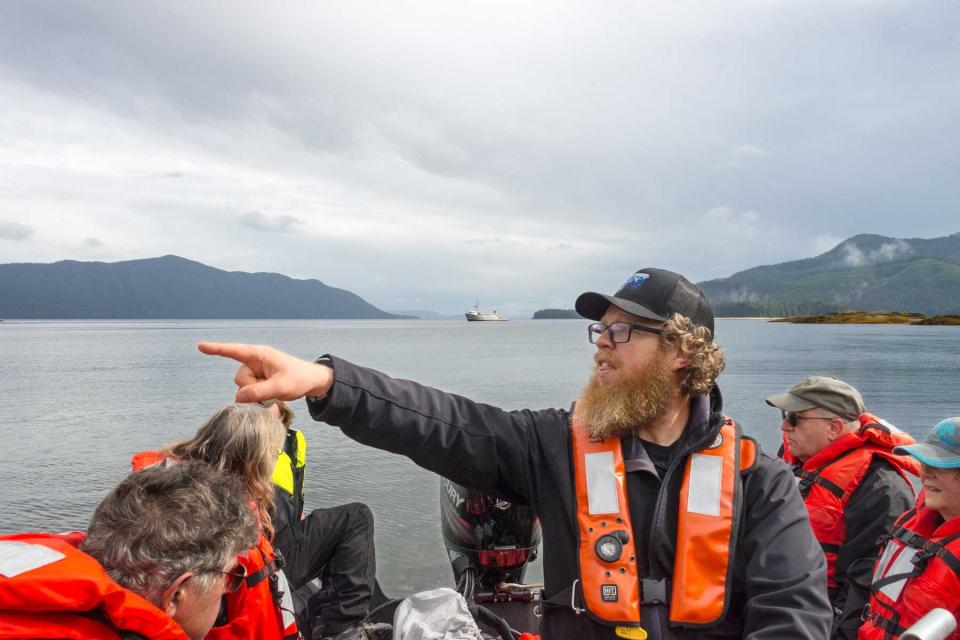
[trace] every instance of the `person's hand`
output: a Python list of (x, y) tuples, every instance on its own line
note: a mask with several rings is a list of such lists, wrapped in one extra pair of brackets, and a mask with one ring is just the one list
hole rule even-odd
[(227, 343), (199, 342), (198, 349), (203, 353), (231, 358), (242, 363), (233, 380), (239, 387), (236, 397), (236, 402), (259, 402), (270, 399), (283, 400), (294, 400), (304, 396), (325, 396), (333, 382), (333, 371), (331, 367), (306, 361), (268, 346)]

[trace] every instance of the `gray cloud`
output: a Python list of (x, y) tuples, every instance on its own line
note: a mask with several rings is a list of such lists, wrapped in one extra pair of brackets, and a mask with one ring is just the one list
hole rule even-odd
[[(120, 3), (105, 5), (16, 0), (4, 4), (0, 30), (0, 95), (6, 114), (0, 125), (0, 209), (27, 213), (38, 234), (55, 244), (20, 243), (11, 259), (72, 256), (76, 235), (58, 241), (59, 219), (68, 214), (84, 229), (111, 229), (110, 248), (136, 256), (181, 253), (236, 269), (281, 271), (337, 283), (398, 308), (410, 308), (411, 293), (460, 308), (455, 295), (469, 287), (470, 298), (528, 300), (531, 309), (607, 281), (612, 289), (639, 265), (660, 264), (684, 271), (694, 280), (723, 276), (739, 269), (814, 255), (858, 233), (925, 238), (957, 231), (960, 149), (944, 131), (955, 130), (960, 106), (955, 31), (960, 15), (957, 3), (732, 2), (717, 6), (668, 2), (598, 13), (590, 4), (421, 2), (416, 13), (396, 2), (377, 7), (377, 20), (359, 4), (295, 3), (279, 13), (263, 5)], [(374, 278), (372, 266), (387, 254), (411, 290)], [(492, 242), (511, 277), (488, 265)], [(282, 232), (266, 247), (249, 229)], [(240, 225), (221, 224), (244, 210)], [(319, 247), (341, 260), (317, 258)], [(297, 218), (261, 212), (294, 211)]]
[(34, 229), (30, 226), (14, 222), (0, 221), (0, 239), (10, 240), (20, 242), (30, 239), (34, 234)]
[(270, 232), (288, 233), (294, 231), (296, 226), (302, 224), (302, 220), (290, 215), (283, 214), (279, 215), (266, 215), (260, 212), (255, 211), (242, 214), (239, 219), (242, 225), (259, 231)]
[(103, 242), (97, 238), (93, 237), (87, 237), (82, 243), (84, 247), (95, 248), (99, 248), (104, 246)]

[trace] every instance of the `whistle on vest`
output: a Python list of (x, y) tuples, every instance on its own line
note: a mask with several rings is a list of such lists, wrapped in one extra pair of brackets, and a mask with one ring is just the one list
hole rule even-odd
[(618, 637), (627, 639), (628, 640), (647, 640), (648, 636), (647, 632), (642, 627), (634, 626), (617, 626), (615, 629), (615, 633)]

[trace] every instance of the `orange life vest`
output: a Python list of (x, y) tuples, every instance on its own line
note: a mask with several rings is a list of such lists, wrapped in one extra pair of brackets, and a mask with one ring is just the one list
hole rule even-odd
[[(912, 489), (909, 475), (919, 476), (919, 463), (912, 457), (892, 454), (892, 449), (897, 446), (914, 444), (914, 439), (908, 434), (871, 414), (863, 413), (859, 419), (861, 426), (859, 431), (845, 435), (807, 460), (795, 470), (814, 533), (824, 552), (827, 562), (828, 588), (837, 588), (836, 565), (839, 548), (846, 540), (848, 532), (844, 515), (850, 499), (858, 487), (875, 457), (884, 459), (903, 477)], [(793, 457), (785, 452), (785, 460)]]
[[(934, 608), (944, 608), (960, 620), (960, 531), (960, 516), (942, 524), (938, 512), (921, 506), (906, 512), (894, 527), (875, 568), (871, 589), (870, 603), (858, 636), (859, 640), (895, 640), (908, 628)], [(960, 640), (960, 628), (948, 636), (946, 640)]]
[(0, 536), (0, 638), (7, 639), (45, 638), (119, 640), (121, 632), (132, 632), (151, 640), (189, 640), (180, 626), (163, 611), (139, 595), (122, 587), (113, 581), (95, 559), (76, 548), (84, 535), (27, 534)]
[(591, 617), (601, 622), (628, 629), (618, 629), (618, 635), (642, 638), (646, 635), (630, 635), (629, 627), (640, 627), (642, 603), (656, 600), (669, 605), (670, 623), (688, 627), (710, 626), (724, 617), (728, 603), (727, 586), (731, 580), (742, 489), (741, 472), (753, 466), (758, 454), (755, 442), (741, 435), (738, 426), (727, 417), (715, 441), (708, 447), (693, 453), (686, 460), (679, 501), (678, 525), (671, 594), (653, 594), (643, 592), (654, 584), (640, 575), (626, 489), (626, 475), (619, 436), (593, 439), (575, 412), (572, 429), (579, 540), (579, 579), (584, 605)]
[[(291, 589), (282, 570), (283, 563), (282, 558), (261, 531), (257, 545), (238, 558), (238, 562), (246, 568), (247, 578), (236, 592), (224, 594), (225, 623), (215, 627), (206, 635), (206, 640), (288, 640), (300, 638), (295, 618)], [(133, 455), (132, 462), (133, 472), (155, 464), (175, 462), (175, 458), (162, 451), (144, 451)]]

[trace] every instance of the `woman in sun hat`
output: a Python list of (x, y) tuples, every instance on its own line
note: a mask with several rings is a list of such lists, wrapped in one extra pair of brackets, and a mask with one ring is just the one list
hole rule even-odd
[[(960, 620), (960, 490), (960, 416), (942, 420), (934, 427), (922, 443), (894, 448), (894, 453), (914, 456), (921, 464), (922, 491), (914, 508), (904, 513), (894, 526), (874, 572), (870, 604), (858, 636), (862, 640), (895, 639), (927, 613), (936, 608), (944, 609)], [(948, 640), (960, 640), (960, 631), (956, 630), (948, 636)]]

